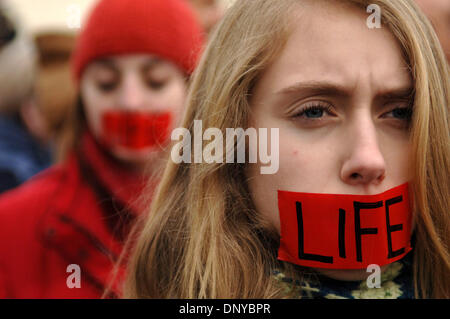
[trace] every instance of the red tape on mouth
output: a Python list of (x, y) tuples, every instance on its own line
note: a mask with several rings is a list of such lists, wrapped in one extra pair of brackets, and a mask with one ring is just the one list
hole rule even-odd
[(371, 264), (385, 265), (401, 259), (411, 250), (411, 213), (408, 192), (408, 183), (402, 185), (377, 195), (354, 195), (299, 193), (284, 191), (278, 191), (278, 203), (280, 216), (281, 236), (278, 259), (306, 267), (337, 269), (364, 269)]
[(171, 113), (125, 112), (127, 111), (110, 111), (104, 113), (102, 119), (102, 137), (104, 142), (108, 145), (118, 145), (133, 150), (140, 150), (164, 144), (168, 140), (170, 127), (172, 119)]

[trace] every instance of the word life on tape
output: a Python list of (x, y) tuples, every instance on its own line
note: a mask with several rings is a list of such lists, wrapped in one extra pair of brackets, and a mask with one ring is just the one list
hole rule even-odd
[(343, 269), (363, 269), (372, 264), (385, 265), (401, 259), (412, 249), (410, 240), (411, 236), (412, 218), (408, 193), (407, 183), (376, 195), (319, 194), (278, 191), (278, 204), (280, 216), (281, 235), (278, 259), (303, 266), (318, 268)]

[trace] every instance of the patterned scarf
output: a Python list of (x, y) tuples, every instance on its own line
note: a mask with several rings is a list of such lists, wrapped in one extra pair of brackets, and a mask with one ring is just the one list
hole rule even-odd
[(401, 260), (389, 265), (381, 275), (381, 279), (380, 288), (369, 288), (366, 281), (342, 281), (329, 278), (319, 274), (316, 274), (307, 279), (303, 279), (301, 284), (297, 281), (287, 278), (281, 271), (274, 271), (274, 277), (280, 286), (286, 291), (286, 295), (293, 292), (298, 298), (311, 299), (414, 299), (412, 267), (412, 260), (413, 252), (410, 252)]

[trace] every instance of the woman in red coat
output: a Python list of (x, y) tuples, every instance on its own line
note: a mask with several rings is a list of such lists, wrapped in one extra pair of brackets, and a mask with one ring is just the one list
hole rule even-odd
[[(5, 194), (0, 200), (0, 298), (99, 298), (109, 283), (114, 265), (118, 258), (131, 225), (139, 212), (137, 201), (139, 193), (162, 161), (167, 141), (181, 114), (186, 92), (186, 79), (193, 70), (201, 49), (203, 34), (192, 12), (182, 0), (157, 0), (102, 0), (94, 9), (81, 32), (73, 58), (73, 72), (79, 91), (79, 101), (75, 118), (76, 129), (67, 159), (60, 165), (54, 166), (21, 187)], [(120, 296), (120, 284), (112, 286), (112, 296)]]

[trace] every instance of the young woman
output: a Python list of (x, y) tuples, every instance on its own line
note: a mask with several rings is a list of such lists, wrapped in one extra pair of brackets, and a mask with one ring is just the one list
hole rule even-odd
[[(183, 0), (131, 0), (104, 0), (99, 2), (90, 15), (79, 37), (73, 57), (73, 73), (78, 88), (79, 102), (74, 124), (76, 128), (69, 154), (65, 162), (50, 169), (22, 187), (5, 195), (0, 201), (0, 296), (13, 298), (94, 298), (101, 297), (130, 226), (140, 211), (136, 201), (150, 174), (157, 173), (171, 131), (183, 110), (188, 77), (194, 68), (202, 43), (203, 33), (192, 11)], [(114, 286), (113, 295), (118, 294), (119, 286)], [(149, 190), (158, 180), (151, 179)]]
[[(450, 95), (448, 68), (443, 51), (430, 24), (412, 1), (316, 0), (255, 0), (237, 2), (226, 14), (208, 46), (193, 80), (183, 126), (194, 136), (196, 123), (201, 120), (203, 130), (218, 128), (224, 136), (227, 128), (279, 129), (279, 170), (274, 174), (261, 174), (262, 160), (257, 163), (239, 163), (186, 161), (178, 164), (173, 159), (167, 166), (145, 222), (141, 227), (129, 268), (124, 296), (132, 298), (265, 298), (277, 297), (348, 298), (449, 298), (450, 281), (449, 238), (450, 234), (449, 123), (448, 106)], [(412, 204), (405, 216), (413, 219), (412, 251), (395, 262), (381, 265), (380, 290), (366, 283), (367, 269), (308, 267), (277, 259), (282, 248), (284, 218), (279, 216), (280, 191), (290, 191), (297, 194), (313, 193), (312, 198), (329, 195), (329, 200), (386, 194), (409, 181)], [(369, 228), (366, 220), (360, 227), (364, 227), (364, 241), (382, 230)], [(184, 144), (193, 157), (199, 146), (189, 141)], [(395, 226), (384, 235), (402, 234), (401, 226)], [(373, 251), (386, 248), (384, 240), (374, 243)], [(309, 229), (305, 224), (304, 232), (314, 235), (321, 228)], [(203, 148), (215, 142), (204, 137)], [(366, 11), (371, 4), (379, 5), (374, 9)]]

